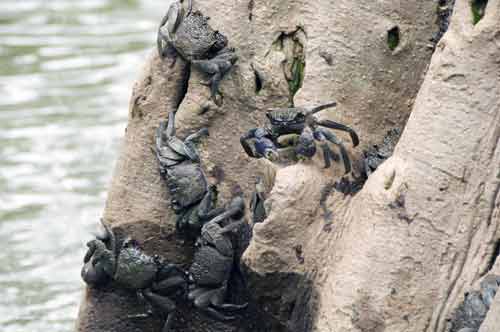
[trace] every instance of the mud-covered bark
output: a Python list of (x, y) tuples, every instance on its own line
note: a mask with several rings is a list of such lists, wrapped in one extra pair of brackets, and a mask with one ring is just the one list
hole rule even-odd
[[(165, 183), (160, 175), (158, 162), (154, 152), (154, 133), (160, 121), (166, 119), (168, 112), (175, 111), (185, 96), (185, 88), (189, 74), (189, 69), (184, 61), (178, 59), (175, 66), (171, 68), (169, 61), (162, 62), (155, 53), (149, 58), (142, 75), (134, 87), (130, 105), (130, 111), (122, 151), (116, 167), (103, 217), (116, 233), (119, 241), (129, 236), (138, 241), (142, 248), (151, 255), (157, 254), (187, 269), (192, 262), (194, 245), (193, 241), (179, 236), (175, 229), (175, 217), (170, 206)], [(134, 291), (116, 288), (111, 284), (100, 288), (87, 288), (83, 297), (76, 330), (80, 332), (115, 331), (160, 331), (166, 318), (156, 310), (153, 315), (144, 317), (150, 306), (139, 299)], [(239, 320), (229, 323), (222, 323), (209, 319), (192, 308), (186, 300), (179, 299), (178, 303), (177, 316), (173, 325), (174, 331), (236, 331), (239, 327), (243, 331), (266, 330), (265, 323), (255, 319), (258, 308), (251, 304), (246, 314)], [(240, 280), (231, 280), (232, 302), (241, 303), (247, 300), (247, 294)]]

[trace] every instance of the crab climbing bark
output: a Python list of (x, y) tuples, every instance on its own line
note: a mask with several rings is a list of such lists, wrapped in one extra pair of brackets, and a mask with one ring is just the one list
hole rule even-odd
[[(269, 121), (269, 125), (263, 128), (255, 128), (250, 130), (240, 138), (240, 142), (246, 153), (251, 157), (258, 158), (265, 157), (271, 160), (277, 159), (277, 149), (285, 146), (279, 142), (280, 137), (286, 135), (294, 134), (299, 136), (295, 149), (297, 156), (307, 158), (312, 158), (316, 152), (316, 141), (319, 143), (323, 151), (325, 168), (330, 168), (332, 160), (338, 160), (333, 151), (329, 148), (328, 143), (332, 143), (339, 147), (345, 167), (345, 174), (351, 172), (351, 163), (348, 153), (341, 140), (336, 137), (333, 133), (325, 128), (340, 130), (349, 133), (354, 147), (359, 144), (359, 140), (358, 136), (354, 130), (347, 126), (330, 120), (319, 120), (313, 115), (323, 110), (336, 106), (336, 102), (326, 104), (311, 108), (298, 107), (294, 108), (285, 108), (269, 109), (266, 115)], [(248, 142), (253, 140), (253, 148)]]

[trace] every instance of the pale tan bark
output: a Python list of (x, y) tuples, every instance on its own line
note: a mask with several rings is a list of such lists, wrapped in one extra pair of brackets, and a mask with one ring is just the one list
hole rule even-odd
[[(380, 140), (389, 128), (404, 126), (432, 53), (428, 40), (436, 31), (435, 1), (431, 0), (392, 1), (262, 1), (199, 1), (194, 4), (211, 18), (210, 24), (228, 36), (241, 58), (220, 86), (225, 103), (219, 108), (209, 100), (207, 88), (198, 83), (205, 77), (192, 70), (186, 96), (182, 94), (186, 72), (185, 63), (179, 59), (173, 69), (152, 55), (134, 91), (125, 142), (113, 179), (104, 216), (120, 234), (131, 235), (146, 244), (146, 250), (188, 266), (193, 248), (177, 239), (167, 194), (152, 151), (154, 128), (184, 97), (178, 111), (178, 129), (181, 136), (202, 126), (208, 126), (211, 136), (200, 148), (209, 181), (219, 184), (222, 202), (226, 202), (232, 187), (239, 183), (248, 198), (253, 189), (254, 175), (270, 170), (274, 184), (268, 202), (269, 218), (255, 228), (253, 241), (244, 258), (249, 272), (265, 278), (274, 273), (299, 275), (313, 282), (312, 325), (317, 331), (376, 331), (382, 325), (389, 331), (422, 331), (425, 324), (443, 322), (445, 315), (431, 314), (442, 303), (451, 303), (446, 296), (445, 270), (453, 265), (454, 255), (466, 247), (467, 230), (471, 225), (466, 216), (471, 210), (462, 210), (461, 227), (455, 225), (462, 201), (457, 193), (468, 193), (467, 203), (472, 207), (480, 181), (488, 185), (481, 190), (491, 195), (492, 183), (483, 170), (492, 168), (493, 149), (491, 136), (478, 145), (479, 134), (486, 134), (484, 121), (498, 118), (498, 112), (489, 114), (475, 105), (469, 113), (456, 108), (456, 115), (440, 112), (445, 105), (433, 82), (452, 85), (457, 95), (450, 95), (450, 110), (465, 99), (458, 81), (427, 77), (411, 120), (395, 156), (371, 178), (363, 192), (351, 199), (335, 192), (326, 203), (333, 214), (332, 230), (327, 233), (319, 203), (322, 187), (338, 179), (343, 170), (341, 163), (324, 171), (319, 154), (312, 162), (285, 167), (258, 162), (247, 157), (239, 145), (239, 136), (247, 130), (265, 124), (264, 109), (288, 104), (291, 97), (287, 77), (294, 53), (289, 46), (298, 40), (305, 50), (305, 81), (295, 97), (296, 105), (312, 105), (338, 100), (338, 110), (324, 114), (355, 128), (360, 134), (363, 146), (350, 153), (358, 157), (361, 149)], [(88, 290), (82, 305), (78, 325), (78, 331), (127, 331), (159, 329), (159, 319), (134, 323), (123, 317), (141, 310), (131, 295)], [(184, 331), (235, 331), (235, 325), (215, 323), (182, 306)], [(387, 31), (397, 25), (401, 31), (401, 43), (393, 52), (387, 46)], [(401, 212), (386, 207), (400, 193), (406, 195), (406, 206)], [(496, 73), (478, 64), (478, 78)], [(454, 49), (453, 40), (436, 55), (437, 59)], [(466, 277), (451, 290), (457, 300)], [(480, 256), (487, 257), (490, 243), (479, 246)], [(256, 93), (255, 72), (261, 77), (262, 89)], [(412, 221), (410, 225), (398, 218), (398, 213), (406, 213)], [(305, 303), (289, 294), (282, 294), (291, 303)], [(472, 139), (455, 139), (461, 128)], [(463, 164), (467, 166), (466, 183), (461, 183)], [(259, 302), (267, 295), (251, 289)], [(483, 126), (481, 130), (471, 129), (467, 121)], [(448, 215), (446, 208), (456, 215), (449, 220), (438, 214)], [(469, 97), (478, 91), (465, 89), (469, 107)], [(283, 327), (291, 317), (279, 316)], [(433, 75), (440, 66), (435, 63), (429, 75)], [(450, 145), (438, 146), (444, 136)], [(472, 151), (479, 160), (473, 161), (467, 153)], [(437, 253), (443, 254), (443, 262), (436, 261)], [(490, 227), (479, 234), (493, 234)], [(458, 155), (447, 151), (460, 148)], [(491, 201), (485, 200), (485, 211)], [(441, 107), (433, 101), (442, 101)]]
[[(314, 331), (446, 331), (446, 319), (463, 299), (463, 295), (477, 280), (488, 272), (495, 244), (499, 237), (500, 131), (499, 1), (490, 1), (484, 19), (474, 27), (468, 0), (457, 0), (451, 29), (439, 44), (415, 103), (412, 114), (394, 154), (368, 181), (362, 191), (352, 199), (336, 194), (329, 200), (334, 216), (334, 231), (330, 234), (321, 231), (322, 217), (312, 218), (306, 210), (285, 211), (285, 217), (293, 213), (295, 217), (281, 220), (283, 206), (275, 203), (275, 199), (293, 210), (295, 202), (283, 192), (283, 182), (295, 188), (292, 192), (307, 192), (314, 183), (314, 170), (309, 176), (312, 180), (302, 185), (296, 183), (293, 176), (285, 175), (289, 170), (279, 170), (271, 196), (270, 216), (255, 232), (256, 238), (246, 256), (247, 263), (263, 272), (276, 266), (290, 268), (298, 265), (290, 254), (274, 254), (281, 259), (269, 262), (268, 255), (290, 241), (279, 235), (278, 230), (300, 228), (293, 239), (304, 244), (306, 265), (295, 269), (313, 278), (319, 295), (314, 325)], [(317, 197), (306, 194), (302, 205), (315, 204)], [(278, 205), (280, 212), (273, 209)]]
[[(500, 119), (500, 89), (498, 1), (490, 1), (485, 18), (478, 25), (473, 26), (468, 0), (457, 1), (451, 28), (440, 43), (415, 103), (414, 109), (393, 157), (370, 178), (362, 192), (356, 197), (342, 222), (348, 225), (340, 240), (330, 249), (336, 253), (329, 262), (324, 287), (333, 295), (322, 297), (322, 311), (318, 323), (318, 330), (332, 329), (338, 331), (363, 330), (362, 324), (381, 326), (387, 331), (445, 331), (445, 321), (471, 283), (486, 273), (495, 242), (498, 238), (499, 211)], [(399, 196), (404, 196), (404, 206), (393, 210), (390, 205)], [(409, 217), (408, 223), (401, 219), (401, 213)], [(360, 320), (351, 318), (357, 310)], [(370, 315), (362, 313), (372, 307)], [(392, 184), (388, 190), (386, 184), (389, 180)]]

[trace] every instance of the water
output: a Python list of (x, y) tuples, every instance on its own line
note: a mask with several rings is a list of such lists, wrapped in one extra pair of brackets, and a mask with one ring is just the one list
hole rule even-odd
[(79, 274), (86, 242), (97, 225), (106, 197), (106, 191), (125, 127), (129, 97), (133, 83), (149, 50), (154, 46), (156, 26), (167, 7), (169, 1), (125, 0), (0, 0), (0, 244), (0, 330), (4, 332), (72, 331), (83, 287)]

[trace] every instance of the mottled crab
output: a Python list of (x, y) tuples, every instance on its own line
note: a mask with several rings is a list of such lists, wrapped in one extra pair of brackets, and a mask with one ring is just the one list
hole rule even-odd
[[(315, 141), (318, 141), (323, 152), (325, 164), (325, 168), (330, 167), (332, 160), (337, 161), (338, 157), (330, 148), (326, 142), (330, 142), (338, 146), (343, 160), (346, 174), (351, 171), (351, 163), (346, 149), (341, 140), (336, 137), (332, 132), (321, 127), (339, 130), (349, 133), (354, 147), (359, 144), (359, 138), (355, 131), (348, 126), (326, 119), (320, 120), (313, 115), (325, 109), (336, 106), (335, 102), (311, 108), (300, 107), (288, 108), (270, 108), (266, 114), (270, 124), (262, 128), (255, 128), (250, 130), (240, 138), (241, 145), (249, 156), (255, 158), (266, 158), (275, 161), (278, 157), (278, 149), (286, 147), (290, 142), (279, 141), (282, 136), (293, 134), (299, 138), (295, 143), (295, 152), (299, 158), (311, 158), (316, 152), (316, 148)], [(254, 144), (253, 148), (248, 142), (253, 139)]]
[(104, 233), (96, 235), (96, 239), (87, 242), (88, 250), (84, 258), (84, 265), (81, 272), (82, 279), (91, 287), (99, 287), (111, 282), (121, 288), (136, 292), (139, 298), (144, 299), (167, 316), (164, 326), (162, 331), (169, 331), (175, 314), (176, 302), (169, 297), (179, 296), (187, 293), (188, 277), (186, 273), (175, 265), (167, 262), (159, 256), (149, 256), (141, 249), (137, 241), (127, 237), (121, 245), (117, 245), (115, 235), (109, 226), (103, 220)]
[(192, 0), (187, 0), (187, 9), (184, 10), (182, 2), (176, 1), (171, 4), (167, 13), (160, 23), (157, 36), (157, 46), (159, 54), (162, 58), (169, 57), (173, 58), (172, 65), (174, 65), (177, 54), (190, 63), (196, 68), (210, 77), (209, 82), (203, 84), (210, 86), (212, 99), (218, 104), (221, 104), (217, 100), (218, 87), (223, 77), (231, 68), (236, 62), (238, 58), (235, 53), (234, 49), (227, 47), (228, 41), (226, 37), (218, 31), (212, 29), (208, 23), (209, 18), (197, 11), (192, 11)]
[(167, 187), (170, 194), (171, 206), (174, 211), (178, 216), (176, 223), (178, 230), (191, 230), (195, 232), (199, 231), (204, 222), (208, 221), (215, 215), (220, 213), (220, 209), (215, 209), (217, 198), (217, 191), (215, 186), (209, 186), (200, 164), (200, 159), (195, 146), (195, 141), (208, 134), (208, 130), (204, 128), (189, 136), (183, 141), (175, 136), (175, 112), (171, 112), (167, 121), (161, 122), (159, 127), (156, 132), (156, 143), (155, 152), (159, 161), (160, 173), (166, 181)]
[[(247, 303), (239, 304), (225, 303), (229, 279), (234, 271), (239, 271), (239, 257), (248, 244), (250, 233), (245, 231), (251, 229), (244, 219), (245, 202), (241, 196), (237, 196), (232, 200), (227, 209), (204, 225), (197, 241), (195, 254), (193, 262), (188, 272), (190, 285), (188, 299), (199, 309), (216, 319), (223, 321), (232, 320), (236, 318), (232, 313), (246, 308)], [(239, 243), (232, 243), (235, 237)], [(233, 232), (238, 232), (236, 237)]]

